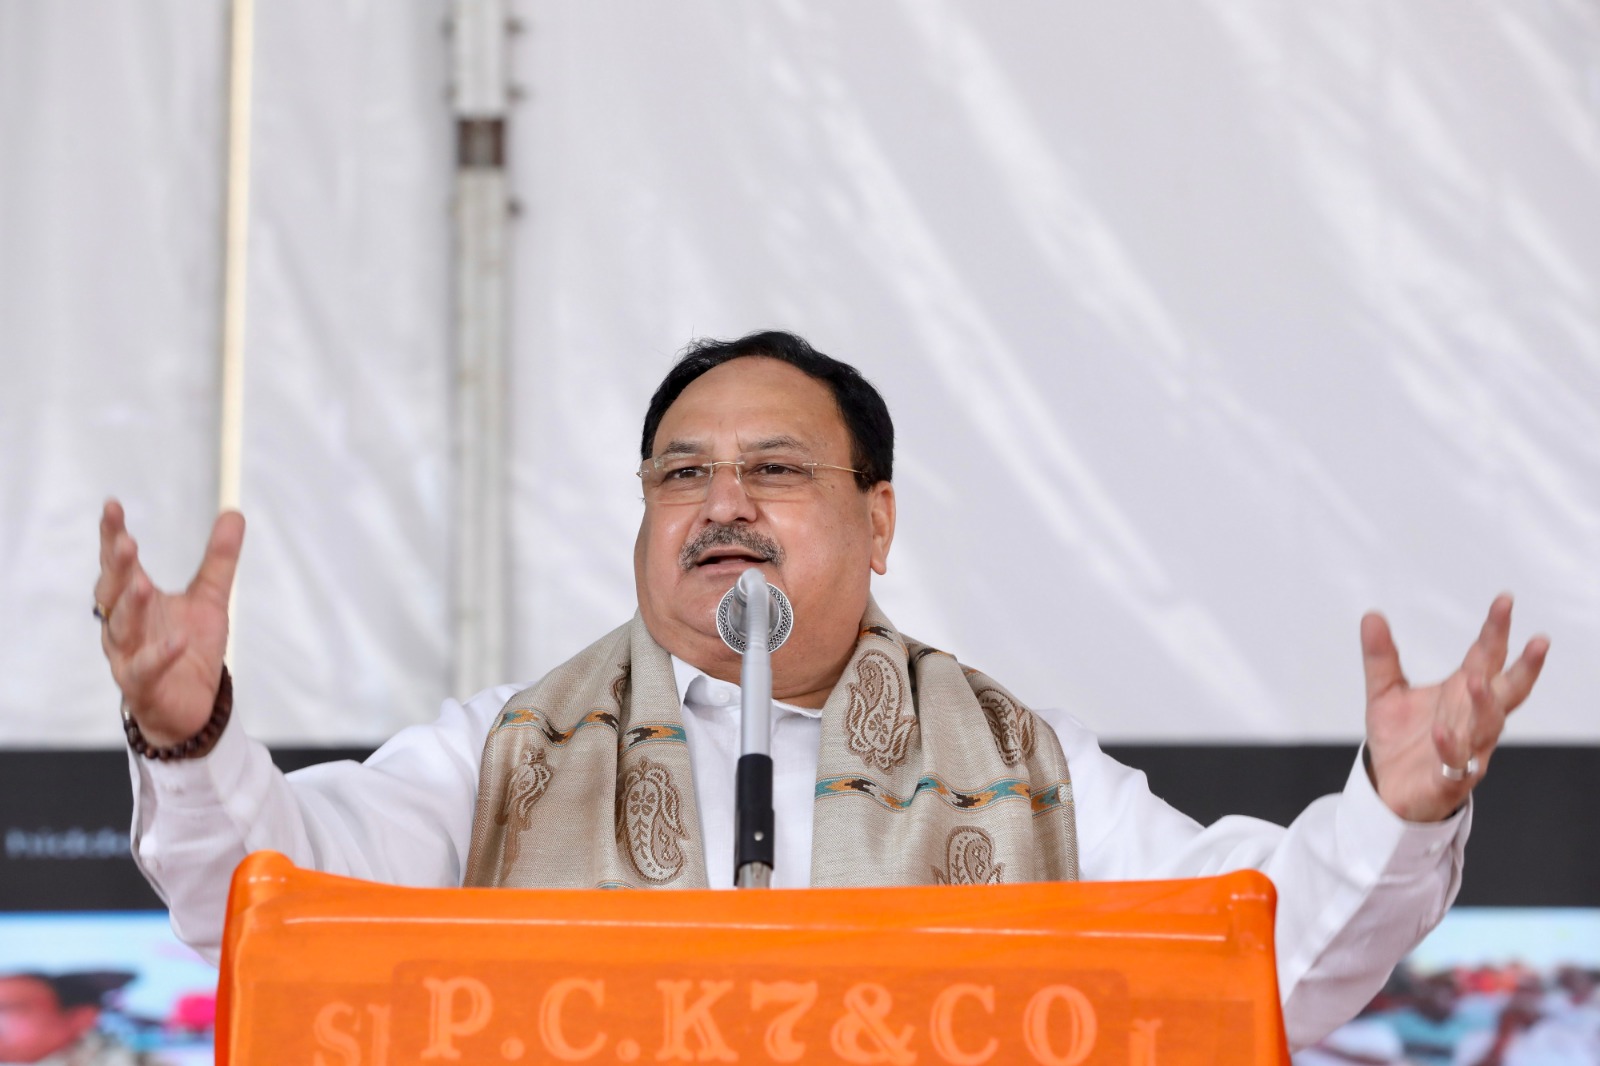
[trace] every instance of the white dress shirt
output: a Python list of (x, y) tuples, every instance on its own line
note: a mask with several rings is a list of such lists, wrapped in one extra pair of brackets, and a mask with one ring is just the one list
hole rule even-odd
[[(1204, 828), (1150, 793), (1143, 774), (1104, 755), (1091, 731), (1063, 711), (1040, 711), (1060, 739), (1072, 779), (1081, 875), (1085, 880), (1128, 880), (1211, 875), (1248, 867), (1265, 871), (1277, 888), (1276, 946), (1280, 987), (1291, 1045), (1309, 1044), (1356, 1014), (1407, 951), (1439, 921), (1458, 889), (1470, 807), (1441, 823), (1408, 824), (1383, 805), (1357, 758), (1343, 792), (1314, 801), (1288, 828), (1233, 815)], [(303, 867), (395, 884), (432, 887), (459, 885), (469, 847), (481, 752), (502, 705), (524, 686), (504, 684), (465, 701), (446, 701), (437, 722), (404, 729), (363, 763), (333, 762), (282, 775), (264, 747), (235, 725), (204, 759), (161, 763), (129, 754), (134, 790), (133, 855), (170, 910), (175, 933), (213, 961), (218, 958), (230, 872), (249, 851), (275, 849)], [(739, 690), (674, 659), (711, 886), (728, 888), (732, 882), (734, 778), (739, 749)], [(809, 884), (813, 798), (820, 739), (820, 712), (774, 703), (775, 888)]]
[[(741, 690), (738, 685), (715, 679), (673, 656), (700, 818), (709, 884), (713, 888), (731, 888), (733, 880), (736, 764), (740, 755)], [(813, 804), (821, 738), (821, 711), (772, 702), (773, 801), (775, 830), (772, 888), (798, 888), (810, 885)]]

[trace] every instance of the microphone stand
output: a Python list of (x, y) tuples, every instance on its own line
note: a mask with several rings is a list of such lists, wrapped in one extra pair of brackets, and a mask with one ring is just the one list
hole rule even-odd
[(737, 763), (735, 827), (735, 887), (740, 888), (769, 888), (774, 862), (773, 766), (771, 756), (771, 671), (769, 641), (771, 637), (768, 584), (759, 569), (751, 568), (740, 575), (736, 587), (743, 602), (744, 647), (741, 669), (741, 755)]

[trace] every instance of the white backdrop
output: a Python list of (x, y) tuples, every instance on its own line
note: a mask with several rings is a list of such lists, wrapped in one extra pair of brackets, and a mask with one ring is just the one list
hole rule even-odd
[(83, 602), (97, 569), (95, 525), (101, 495), (124, 492), (150, 527), (146, 552), (155, 572), (175, 577), (193, 565), (215, 508), (216, 403), (221, 254), (220, 220), (225, 25), (221, 5), (172, 2), (145, 6), (80, 2), (37, 4), (0, 0), (0, 744), (106, 743), (116, 738), (116, 701), (91, 618), (86, 632)]
[[(631, 613), (638, 423), (649, 393), (689, 337), (788, 327), (859, 367), (883, 389), (899, 426), (900, 533), (878, 598), (901, 627), (1121, 740), (1328, 740), (1358, 736), (1362, 690), (1356, 628), (1363, 609), (1387, 609), (1413, 676), (1438, 676), (1459, 659), (1496, 590), (1519, 592), (1518, 641), (1541, 629), (1556, 638), (1549, 669), (1512, 738), (1600, 743), (1600, 10), (1586, 2), (1137, 3), (1098, 5), (813, 2), (740, 6), (525, 2), (513, 66), (528, 95), (514, 114), (511, 161), (522, 210), (514, 245), (512, 676), (535, 677)], [(260, 5), (244, 496), (251, 527), (241, 574), (236, 670), (245, 723), (278, 742), (373, 741), (434, 711), (449, 676), (448, 118), (442, 4), (300, 3)], [(114, 699), (88, 613), (98, 498), (121, 493), (159, 578), (184, 581), (203, 539), (214, 460), (222, 19), (176, 0), (106, 17), (101, 5), (0, 3), (0, 678), (0, 744), (98, 744), (115, 740)]]

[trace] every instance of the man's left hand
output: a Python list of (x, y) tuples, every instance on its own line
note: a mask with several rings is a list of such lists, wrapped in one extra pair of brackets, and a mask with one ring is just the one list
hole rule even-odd
[(1506, 670), (1512, 599), (1503, 593), (1493, 601), (1481, 632), (1457, 671), (1437, 685), (1412, 688), (1403, 674), (1389, 626), (1381, 614), (1371, 612), (1362, 619), (1361, 636), (1367, 691), (1366, 731), (1371, 773), (1380, 798), (1399, 816), (1414, 823), (1444, 820), (1460, 807), (1485, 772), (1508, 715), (1526, 699), (1542, 668), (1551, 642), (1543, 635), (1532, 638), (1516, 663)]

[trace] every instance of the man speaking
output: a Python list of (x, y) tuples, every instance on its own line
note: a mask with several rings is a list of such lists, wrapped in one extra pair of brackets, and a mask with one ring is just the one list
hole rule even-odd
[(228, 599), (245, 526), (238, 513), (220, 516), (192, 585), (172, 595), (153, 588), (114, 500), (104, 510), (96, 600), (106, 654), (122, 694), (135, 792), (134, 852), (185, 940), (215, 956), (231, 869), (251, 850), (275, 849), (305, 867), (400, 884), (595, 887), (726, 887), (732, 882), (734, 765), (738, 755), (739, 658), (718, 635), (716, 605), (745, 569), (756, 567), (793, 602), (793, 635), (772, 657), (776, 887), (1169, 878), (1260, 868), (1278, 887), (1277, 963), (1290, 1044), (1308, 1044), (1358, 1012), (1398, 961), (1443, 914), (1458, 889), (1472, 787), (1483, 777), (1507, 715), (1528, 696), (1549, 646), (1539, 637), (1506, 669), (1511, 602), (1499, 597), (1459, 670), (1437, 686), (1411, 687), (1381, 615), (1362, 619), (1367, 742), (1342, 793), (1317, 800), (1287, 828), (1237, 816), (1203, 828), (1150, 794), (1143, 775), (1112, 761), (1070, 714), (1026, 709), (1000, 683), (901, 633), (870, 599), (871, 574), (885, 572), (895, 527), (892, 423), (881, 396), (857, 372), (786, 333), (692, 345), (653, 395), (640, 442), (644, 510), (634, 556), (638, 614), (530, 687), (504, 686), (445, 706), (437, 722), (404, 730), (363, 764), (333, 763), (282, 776), (261, 745), (228, 725), (233, 693), (224, 666)]

